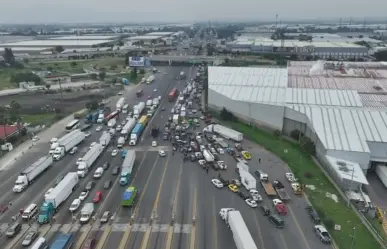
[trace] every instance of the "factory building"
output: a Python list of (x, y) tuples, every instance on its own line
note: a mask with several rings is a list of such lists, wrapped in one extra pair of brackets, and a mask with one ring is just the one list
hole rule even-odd
[(247, 37), (242, 37), (237, 40), (226, 44), (227, 49), (234, 52), (238, 51), (241, 52), (248, 52), (260, 54), (278, 54), (290, 56), (290, 55), (309, 56), (322, 59), (326, 59), (330, 58), (335, 59), (352, 59), (364, 57), (368, 55), (368, 49), (367, 47), (348, 42), (338, 40), (336, 41), (311, 41), (285, 40), (273, 40), (265, 37), (252, 39)]
[(209, 67), (209, 107), (216, 110), (220, 110), (225, 107), (240, 119), (252, 124), (279, 130), (288, 135), (295, 130), (301, 131), (315, 143), (317, 157), (336, 180), (344, 188), (357, 188), (363, 184), (368, 184), (365, 176), (369, 170), (373, 170), (378, 163), (387, 162), (387, 64), (381, 63), (347, 63), (299, 62), (295, 61), (290, 63), (287, 68), (246, 68), (224, 67)]

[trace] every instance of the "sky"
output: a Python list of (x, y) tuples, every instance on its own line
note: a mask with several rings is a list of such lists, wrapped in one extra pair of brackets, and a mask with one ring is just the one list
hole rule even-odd
[(287, 20), (310, 19), (321, 18), (319, 19), (342, 18), (385, 17), (387, 24), (387, 0), (354, 1), (350, 0), (273, 0), (269, 1), (251, 0), (226, 1), (222, 0), (148, 0), (144, 1), (122, 0), (67, 0), (63, 1), (43, 0), (19, 0), (15, 1), (4, 1), (1, 5), (2, 9), (0, 17), (0, 23), (47, 23), (118, 22), (170, 22), (205, 21), (209, 20), (226, 21), (262, 20), (263, 21), (274, 20), (277, 12), (280, 19)]

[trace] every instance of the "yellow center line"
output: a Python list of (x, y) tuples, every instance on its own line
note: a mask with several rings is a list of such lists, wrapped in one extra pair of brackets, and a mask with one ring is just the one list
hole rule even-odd
[(218, 249), (218, 239), (217, 234), (218, 230), (217, 227), (217, 217), (218, 217), (216, 213), (215, 199), (213, 198), (212, 199), (213, 218), (213, 232), (212, 236), (214, 239), (214, 249)]
[[(160, 196), (166, 173), (167, 169), (169, 164), (170, 156), (168, 156), (166, 161), (164, 165), (164, 168), (157, 194), (152, 210), (151, 217), (151, 223), (155, 217), (158, 206)], [(151, 224), (146, 231), (142, 241), (141, 244), (141, 249), (146, 249), (148, 245), (150, 235), (152, 228)], [(149, 177), (147, 182), (148, 184), (148, 182), (151, 177)]]

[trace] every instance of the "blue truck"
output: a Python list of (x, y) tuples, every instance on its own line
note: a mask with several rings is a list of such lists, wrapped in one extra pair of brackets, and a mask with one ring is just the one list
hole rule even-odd
[(104, 113), (104, 110), (102, 109), (97, 110), (96, 112), (87, 114), (85, 118), (85, 123), (97, 123), (97, 122), (99, 115)]
[(71, 248), (74, 242), (73, 235), (71, 234), (67, 234), (61, 233), (57, 235), (54, 241), (50, 247), (50, 249), (67, 249)]
[(145, 127), (143, 124), (139, 123), (138, 122), (132, 131), (130, 136), (130, 140), (129, 145), (132, 146), (136, 145), (139, 138), (143, 131)]

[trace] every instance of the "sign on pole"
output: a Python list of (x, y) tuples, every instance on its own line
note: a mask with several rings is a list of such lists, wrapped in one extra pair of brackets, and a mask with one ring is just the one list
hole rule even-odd
[(129, 57), (129, 66), (132, 67), (144, 67), (145, 65), (145, 58), (143, 57)]

